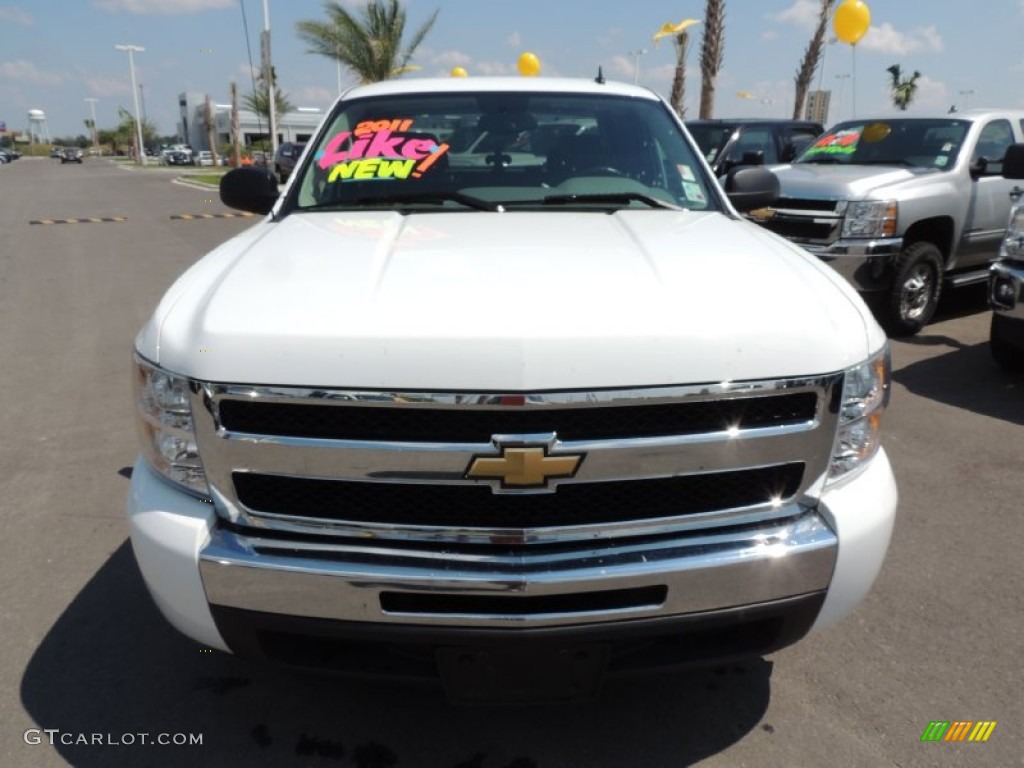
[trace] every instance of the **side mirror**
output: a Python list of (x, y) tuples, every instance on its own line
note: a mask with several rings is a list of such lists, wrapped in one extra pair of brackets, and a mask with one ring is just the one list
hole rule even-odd
[(277, 181), (263, 169), (248, 167), (242, 167), (229, 172), (222, 177), (220, 183), (220, 199), (226, 206), (241, 210), (261, 214), (270, 213), (278, 197)]
[(988, 169), (989, 159), (984, 156), (979, 156), (975, 162), (969, 166), (969, 172), (972, 179), (976, 180), (986, 174)]
[(1017, 143), (1008, 147), (1003, 163), (1002, 174), (1004, 178), (1017, 180), (1024, 179), (1024, 143)]
[(725, 179), (724, 188), (733, 206), (740, 212), (744, 212), (772, 205), (778, 199), (780, 192), (780, 184), (775, 174), (763, 167), (738, 167), (728, 172)]

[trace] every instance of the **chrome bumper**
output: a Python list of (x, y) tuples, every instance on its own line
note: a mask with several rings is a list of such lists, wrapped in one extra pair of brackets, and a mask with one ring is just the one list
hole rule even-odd
[(534, 547), (498, 553), (458, 545), (432, 549), (366, 539), (352, 544), (254, 537), (218, 527), (200, 553), (200, 570), (208, 599), (214, 607), (350, 622), (461, 628), (523, 628), (591, 625), (604, 622), (669, 617), (763, 603), (825, 590), (829, 587), (838, 552), (837, 536), (816, 511), (794, 505), (792, 518), (722, 530), (566, 547)]
[(989, 283), (989, 300), (994, 312), (1015, 319), (1024, 319), (1024, 265), (1019, 263), (1003, 262), (996, 262), (991, 268)]

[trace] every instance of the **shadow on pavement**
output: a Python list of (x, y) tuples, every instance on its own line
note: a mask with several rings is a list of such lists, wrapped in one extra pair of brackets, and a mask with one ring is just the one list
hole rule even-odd
[(952, 348), (950, 352), (904, 366), (894, 372), (893, 379), (915, 394), (943, 403), (1016, 424), (1024, 424), (1024, 376), (1004, 372), (992, 359), (988, 342), (968, 345), (944, 335), (930, 335), (927, 328), (920, 335), (899, 341), (918, 346), (945, 346)]
[(44, 638), (24, 671), (20, 694), (26, 711), (39, 728), (56, 728), (66, 735), (103, 734), (106, 740), (126, 742), (122, 734), (202, 734), (202, 746), (113, 745), (55, 745), (61, 756), (75, 766), (134, 765), (164, 766), (329, 764), (367, 768), (540, 768), (564, 765), (608, 765), (677, 766), (691, 764), (725, 749), (756, 727), (768, 705), (772, 664), (762, 659), (687, 674), (612, 681), (601, 699), (583, 702), (507, 707), (457, 707), (448, 704), (439, 689), (301, 676), (201, 648), (168, 626), (150, 600), (126, 540), (91, 579)]

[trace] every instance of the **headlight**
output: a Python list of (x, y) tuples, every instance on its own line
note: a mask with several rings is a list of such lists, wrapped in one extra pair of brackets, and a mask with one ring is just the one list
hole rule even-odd
[(1000, 249), (1000, 258), (1016, 261), (1024, 261), (1024, 205), (1015, 205), (1011, 211), (1008, 227)]
[(828, 482), (834, 482), (865, 466), (878, 450), (880, 443), (880, 430), (881, 416), (889, 400), (891, 370), (889, 347), (887, 343), (881, 351), (864, 362), (847, 370), (844, 375), (842, 398), (840, 406), (839, 424), (828, 475)]
[(896, 234), (898, 204), (894, 199), (884, 201), (868, 201), (852, 202), (848, 204), (842, 226), (842, 236), (856, 238), (890, 237)]
[(189, 400), (188, 380), (163, 370), (136, 356), (134, 382), (137, 419), (143, 455), (154, 470), (173, 483), (195, 495), (209, 497), (210, 493), (196, 443)]

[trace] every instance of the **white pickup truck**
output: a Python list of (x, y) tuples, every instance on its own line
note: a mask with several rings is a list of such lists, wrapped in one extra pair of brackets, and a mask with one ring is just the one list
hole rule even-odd
[(656, 93), (598, 78), (594, 82), (557, 79), (429, 79), (360, 86), (342, 96), (307, 147), (283, 193), (258, 169), (237, 169), (222, 180), (222, 200), (267, 217), (200, 260), (171, 287), (135, 341), (135, 392), (142, 451), (134, 470), (127, 509), (135, 555), (155, 601), (171, 624), (207, 647), (303, 667), (443, 680), (451, 697), (466, 700), (594, 695), (607, 675), (767, 654), (849, 614), (868, 592), (882, 564), (894, 520), (898, 492), (879, 434), (890, 386), (887, 339), (855, 291), (817, 258), (742, 218), (736, 210), (768, 205), (778, 190), (773, 176), (761, 167), (731, 171), (724, 194), (671, 108)]

